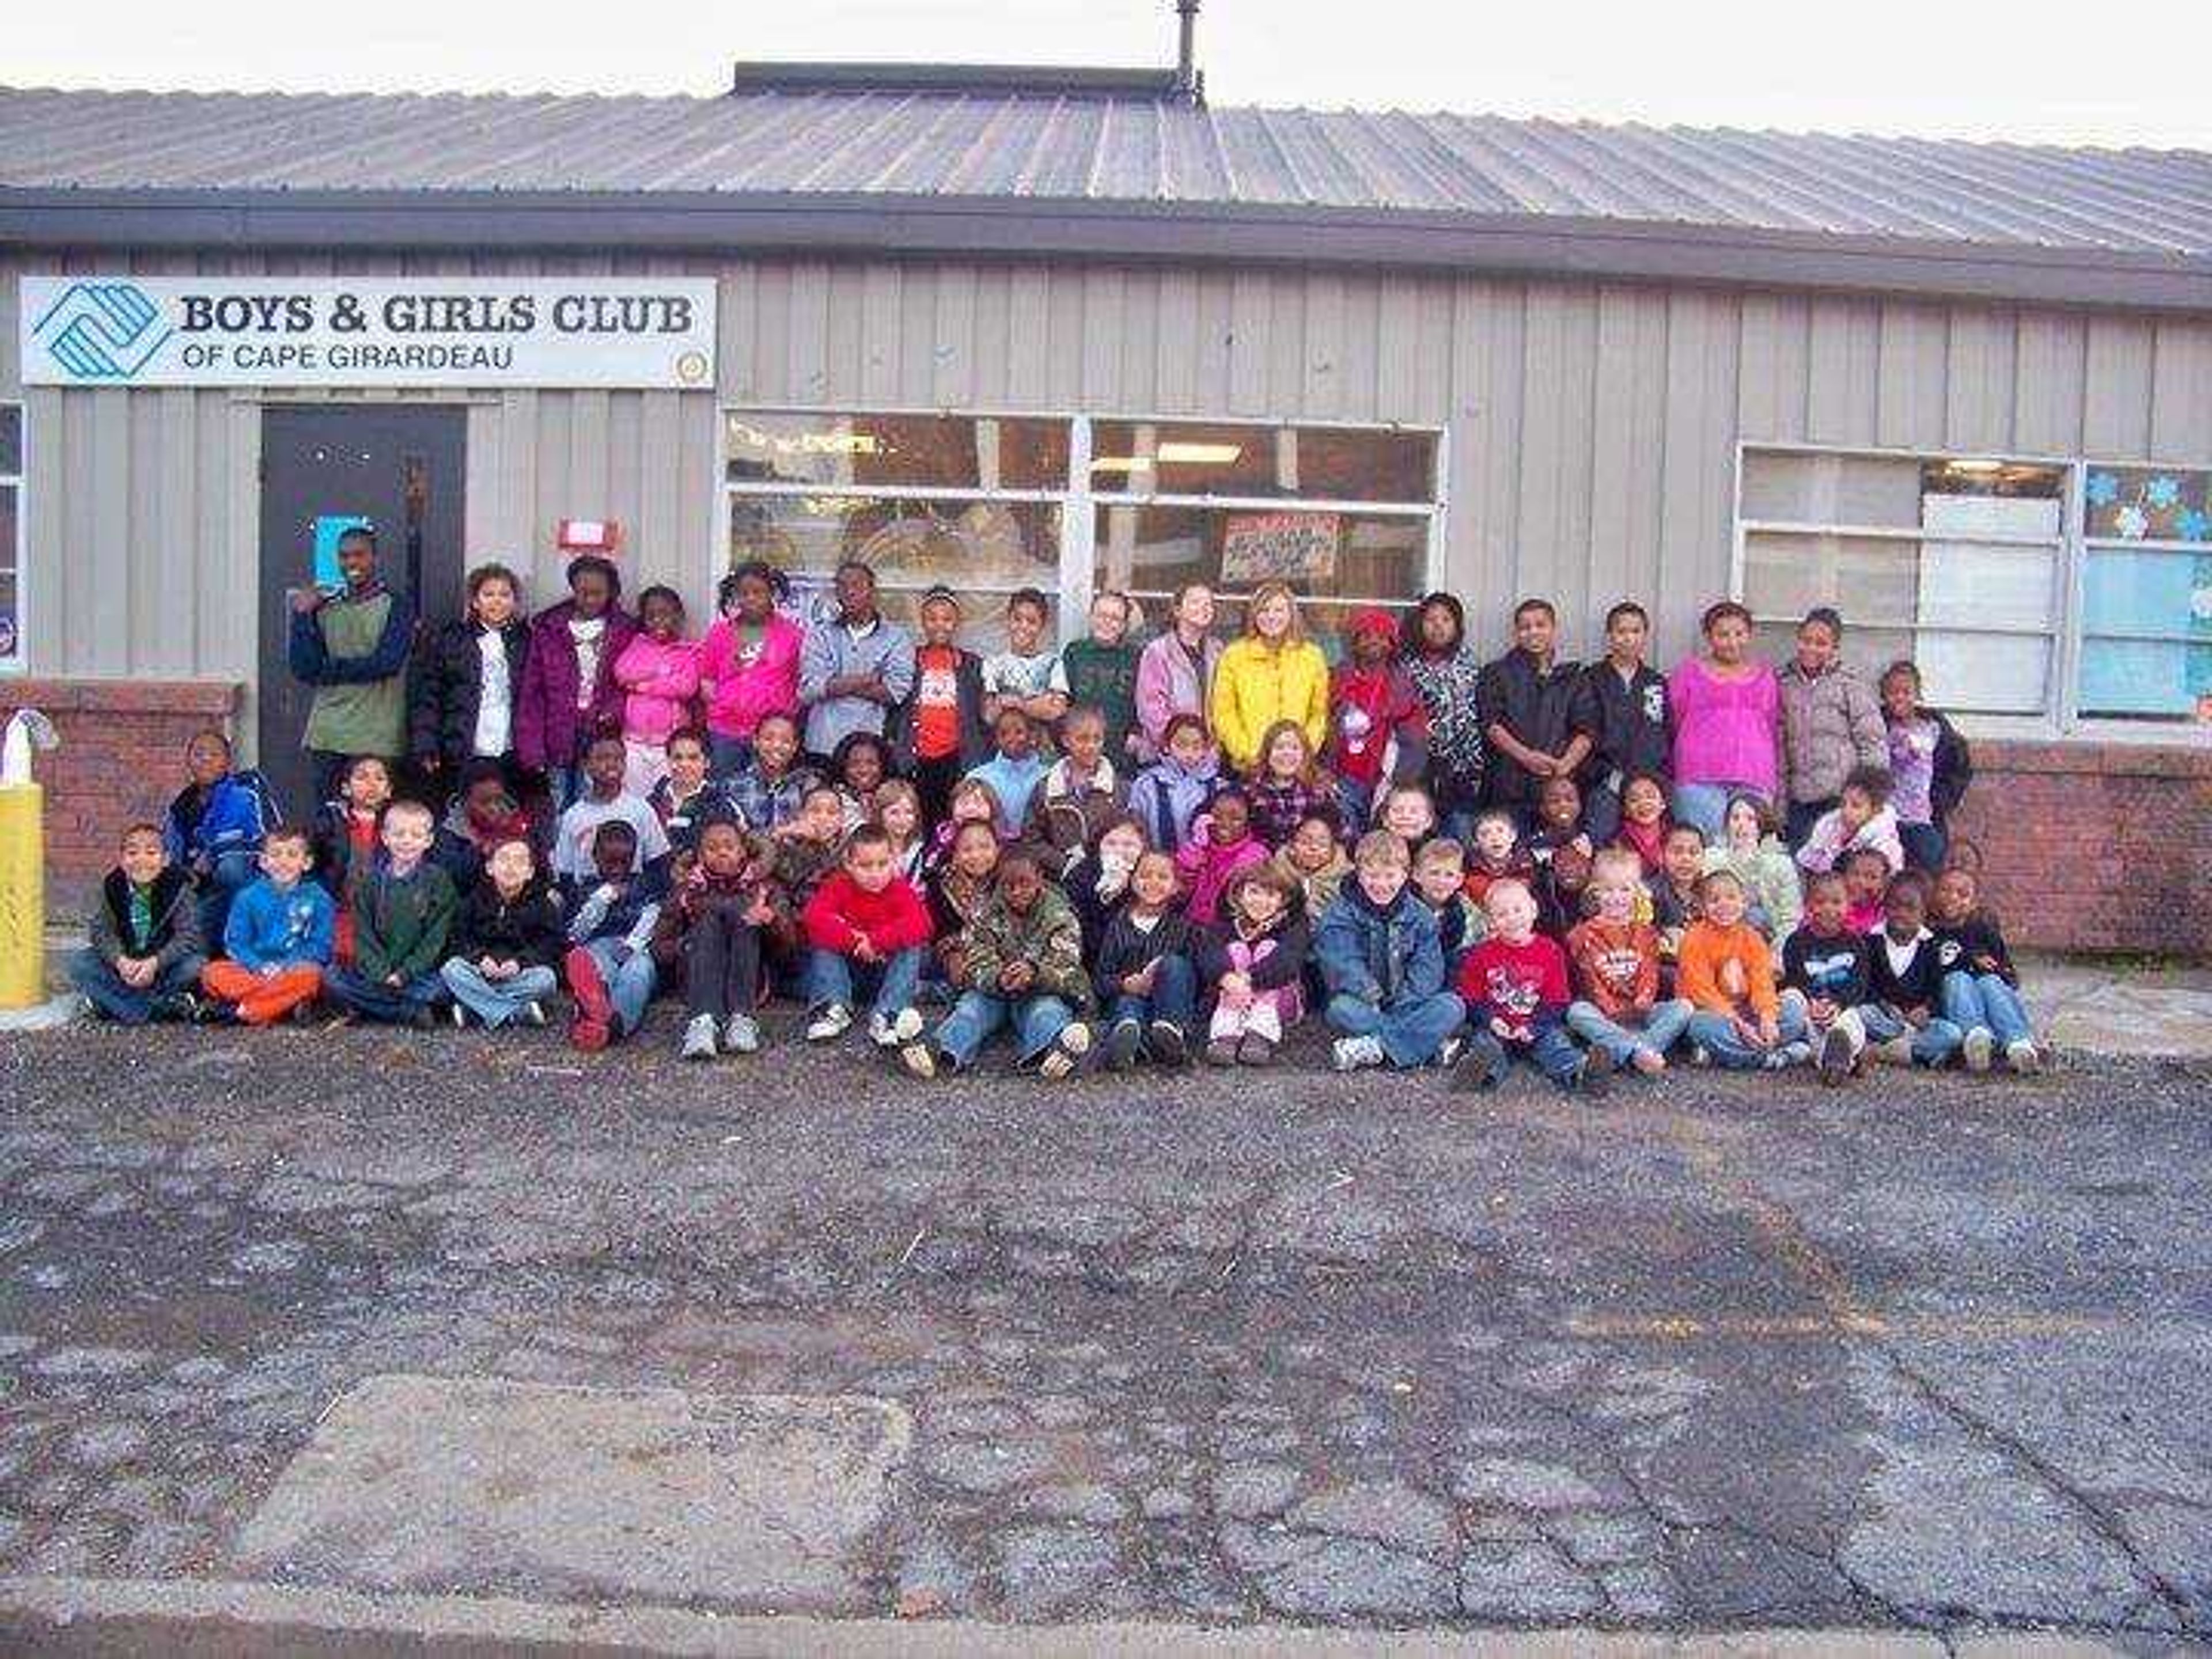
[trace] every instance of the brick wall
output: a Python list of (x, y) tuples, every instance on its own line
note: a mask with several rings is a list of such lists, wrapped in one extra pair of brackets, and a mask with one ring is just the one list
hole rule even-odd
[(2026, 744), (1974, 740), (1975, 779), (1953, 825), (1955, 859), (1978, 867), (1984, 895), (2014, 944), (2069, 950), (2212, 956), (2212, 749), (2070, 743)]
[(25, 706), (39, 708), (52, 720), (61, 738), (58, 750), (33, 757), (33, 774), (44, 789), (50, 908), (59, 914), (72, 914), (114, 860), (117, 834), (123, 823), (139, 818), (158, 820), (184, 780), (184, 749), (192, 733), (212, 725), (230, 733), (241, 687), (232, 682), (0, 678), (0, 720)]

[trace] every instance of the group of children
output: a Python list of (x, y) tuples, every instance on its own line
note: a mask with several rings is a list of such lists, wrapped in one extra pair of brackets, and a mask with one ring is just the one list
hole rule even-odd
[(681, 605), (654, 590), (623, 662), (641, 718), (586, 739), (574, 794), (556, 813), (527, 811), (498, 763), (464, 766), (443, 813), (394, 793), (385, 762), (356, 757), (310, 831), (283, 823), (258, 775), (236, 769), (219, 733), (195, 737), (168, 822), (129, 826), (74, 975), (96, 1009), (116, 1020), (308, 1020), (321, 1003), (364, 1022), (545, 1026), (565, 986), (570, 1041), (592, 1051), (638, 1033), (657, 994), (681, 998), (684, 1058), (757, 1051), (762, 1005), (781, 994), (804, 1003), (805, 1040), (833, 1043), (854, 1026), (917, 1077), (963, 1071), (1004, 1031), (1020, 1064), (1056, 1079), (1085, 1066), (1267, 1066), (1300, 1022), (1319, 1017), (1337, 1069), (1447, 1067), (1468, 1087), (1492, 1085), (1520, 1059), (1564, 1088), (1597, 1096), (1617, 1071), (1657, 1075), (1673, 1055), (1730, 1069), (1810, 1065), (1837, 1084), (1869, 1059), (2032, 1071), (2041, 1064), (2002, 938), (1966, 870), (1909, 871), (1887, 771), (1862, 766), (1793, 853), (1756, 794), (1730, 800), (1718, 838), (1670, 818), (1664, 781), (1643, 772), (1618, 780), (1613, 823), (1598, 825), (1571, 775), (1531, 775), (1528, 806), (1474, 813), (1459, 840), (1401, 762), (1423, 736), (1420, 705), (1395, 663), (1396, 622), (1379, 611), (1354, 617), (1321, 738), (1298, 717), (1266, 727), (1247, 773), (1226, 774), (1202, 711), (1173, 712), (1148, 743), (1128, 709), (1127, 600), (1102, 594), (1085, 658), (1046, 650), (1042, 597), (1018, 594), (1008, 609), (1010, 651), (985, 663), (955, 645), (960, 607), (948, 591), (922, 600), (916, 695), (878, 732), (849, 731), (826, 757), (803, 755), (797, 710), (760, 710), (742, 742), (696, 723), (700, 677), (670, 651)]

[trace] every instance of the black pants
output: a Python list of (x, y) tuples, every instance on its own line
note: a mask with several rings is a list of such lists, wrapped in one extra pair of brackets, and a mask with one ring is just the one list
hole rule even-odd
[(757, 929), (744, 919), (742, 904), (733, 900), (712, 904), (693, 921), (684, 938), (686, 1008), (690, 1017), (710, 1014), (721, 1020), (734, 1013), (750, 1013), (757, 1004), (761, 944)]

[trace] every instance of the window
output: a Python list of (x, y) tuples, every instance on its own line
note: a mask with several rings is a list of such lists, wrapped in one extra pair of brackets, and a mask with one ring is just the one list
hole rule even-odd
[(2212, 720), (2212, 471), (2091, 465), (2084, 482), (2084, 554), (2075, 704), (2083, 717), (2144, 720)]
[(1026, 586), (1046, 593), (1060, 639), (1084, 625), (1065, 611), (1099, 586), (1131, 591), (1156, 621), (1162, 602), (1182, 583), (1203, 580), (1221, 591), (1224, 629), (1240, 627), (1242, 600), (1271, 575), (1292, 581), (1307, 605), (1310, 627), (1328, 644), (1353, 605), (1410, 606), (1428, 585), (1437, 514), (1435, 483), (1440, 435), (1433, 431), (1018, 416), (729, 410), (723, 418), (730, 562), (764, 558), (791, 574), (802, 614), (824, 608), (836, 565), (857, 558), (876, 568), (885, 614), (910, 625), (921, 593), (941, 582), (960, 593), (967, 616), (963, 642), (987, 653), (1002, 646), (1005, 597)]
[(1332, 646), (1352, 609), (1375, 605), (1408, 608), (1426, 587), (1435, 531), (1437, 434), (1402, 430), (1101, 421), (1093, 424), (1090, 473), (1097, 587), (1128, 590), (1156, 614), (1179, 586), (1201, 580), (1218, 590), (1231, 633), (1242, 626), (1242, 603), (1255, 586), (1272, 578), (1291, 581), (1300, 596), (1310, 629)]
[(19, 671), (23, 667), (22, 591), (24, 577), (22, 511), (24, 463), (23, 410), (19, 404), (0, 404), (0, 672)]
[(1747, 448), (1740, 471), (1737, 591), (1754, 616), (1762, 647), (1771, 656), (1786, 657), (1796, 623), (1813, 605), (1832, 605), (1846, 617), (1850, 658), (1871, 676), (1893, 659), (1909, 657), (1919, 664), (1931, 701), (1960, 713), (2052, 714), (2067, 540), (2064, 520), (2070, 469), (2043, 461)]

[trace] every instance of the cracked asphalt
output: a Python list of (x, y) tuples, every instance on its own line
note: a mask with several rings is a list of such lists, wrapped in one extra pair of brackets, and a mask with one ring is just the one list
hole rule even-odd
[[(2156, 1647), (2212, 1637), (2212, 1073), (2088, 1064), (2036, 1081), (1885, 1074), (1844, 1093), (1687, 1073), (1591, 1109), (1522, 1078), (1497, 1097), (1450, 1097), (1431, 1080), (1319, 1073), (1310, 1036), (1278, 1072), (1046, 1086), (988, 1071), (937, 1087), (785, 1039), (757, 1060), (685, 1068), (667, 1055), (665, 1011), (649, 1047), (578, 1057), (550, 1036), (64, 1031), (0, 1048), (0, 1574), (234, 1577), (238, 1536), (334, 1398), (389, 1372), (738, 1395), (876, 1395), (913, 1413), (915, 1443), (888, 1519), (851, 1565), (862, 1612), (923, 1611), (1017, 1620), (1124, 1618), (1372, 1623), (2063, 1628)], [(761, 1611), (738, 1585), (715, 1608)]]

